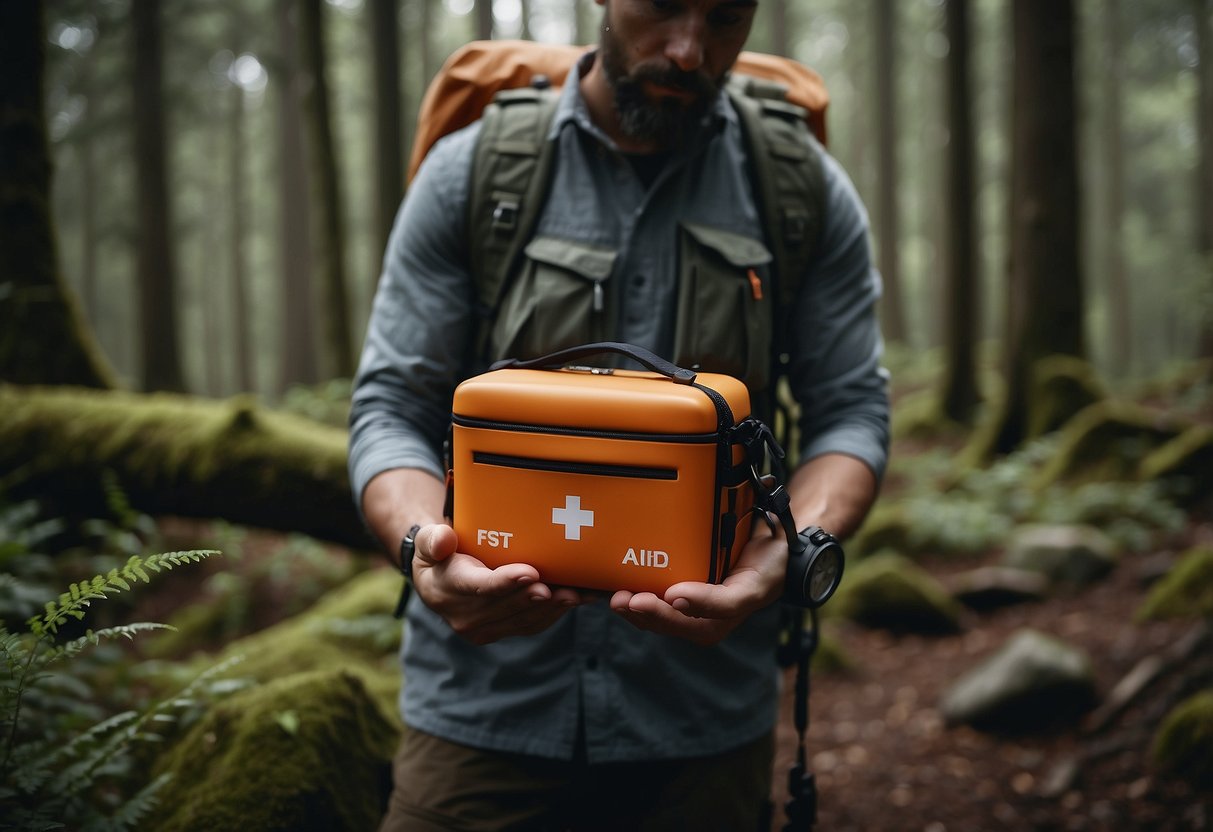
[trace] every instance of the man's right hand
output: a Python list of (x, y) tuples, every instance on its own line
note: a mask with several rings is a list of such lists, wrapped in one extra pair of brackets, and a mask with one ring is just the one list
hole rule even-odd
[(549, 627), (572, 608), (583, 602), (581, 594), (569, 588), (552, 588), (539, 581), (539, 572), (530, 565), (516, 563), (490, 568), (473, 556), (458, 551), (457, 535), (449, 525), (431, 524), (422, 528), (416, 535), (412, 573), (414, 588), (426, 605), (436, 612), (462, 637), (475, 644), (486, 644), (512, 636), (535, 634)]

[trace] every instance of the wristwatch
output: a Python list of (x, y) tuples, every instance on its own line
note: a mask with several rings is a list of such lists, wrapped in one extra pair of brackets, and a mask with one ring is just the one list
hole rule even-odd
[(842, 546), (835, 537), (818, 526), (809, 526), (798, 533), (798, 545), (790, 549), (785, 589), (785, 600), (798, 606), (817, 608), (826, 602), (839, 585), (845, 564), (845, 556)]
[(404, 577), (411, 581), (413, 576), (413, 561), (415, 553), (415, 539), (421, 528), (420, 524), (414, 524), (408, 531), (402, 540), (399, 547), (399, 570)]

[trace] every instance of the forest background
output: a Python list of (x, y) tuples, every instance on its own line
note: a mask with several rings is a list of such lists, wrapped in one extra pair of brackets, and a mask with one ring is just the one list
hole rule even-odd
[[(168, 2), (152, 20), (163, 46), (154, 58), (138, 48), (136, 18), (126, 2), (62, 0), (48, 5), (47, 108), (55, 165), (54, 204), (63, 268), (119, 377), (135, 388), (167, 387), (216, 396), (249, 390), (277, 398), (293, 385), (349, 376), (369, 311), (388, 226), (404, 187), (401, 171), (424, 86), (451, 50), (488, 31), (471, 1), (386, 3)], [(1086, 341), (1098, 369), (1112, 379), (1141, 378), (1198, 355), (1211, 312), (1209, 268), (1208, 125), (1199, 120), (1203, 41), (1196, 22), (1208, 9), (1199, 1), (1090, 2), (1075, 3), (1073, 112), (1081, 207), (1078, 230)], [(948, 120), (944, 2), (762, 3), (749, 47), (793, 55), (822, 74), (830, 91), (829, 147), (851, 174), (872, 215), (874, 238), (886, 284), (885, 329), (890, 345), (918, 352), (944, 346), (947, 248), (956, 222), (944, 197), (955, 130)], [(1010, 3), (972, 2), (967, 33), (972, 160), (973, 298), (976, 343), (1001, 340), (1007, 299), (1013, 66)], [(593, 3), (496, 0), (492, 35), (591, 43), (598, 14)], [(140, 167), (163, 158), (166, 205), (140, 207)], [(167, 249), (154, 266), (138, 267), (140, 240), (150, 244), (145, 215), (164, 215)], [(138, 148), (138, 125), (161, 112), (163, 152)], [(135, 76), (155, 101), (136, 105)], [(374, 37), (395, 28), (398, 41), (390, 47)], [(163, 371), (147, 365), (144, 355), (165, 356)], [(141, 285), (160, 280), (160, 293)]]
[[(293, 828), (359, 828), (382, 807), (382, 776), (394, 733), (396, 624), (388, 618), (396, 581), (365, 584), (370, 545), (352, 508), (344, 468), (344, 423), (353, 372), (392, 219), (406, 190), (405, 165), (424, 88), (448, 54), (472, 38), (520, 38), (559, 43), (594, 42), (599, 8), (585, 0), (0, 0), (0, 423), (0, 637), (11, 674), (0, 690), (5, 720), (0, 807), (47, 818), (158, 828), (223, 828), (210, 811), (275, 808), (256, 750), (304, 737), (309, 725), (360, 714), (336, 744), (309, 738), (316, 770), (284, 770), (282, 779), (324, 792), (324, 809)], [(886, 286), (881, 311), (894, 397), (895, 449), (878, 510), (848, 549), (854, 563), (826, 631), (846, 672), (816, 680), (812, 741), (830, 828), (899, 829), (913, 816), (927, 828), (1209, 828), (1213, 739), (1171, 769), (1146, 755), (1164, 716), (1194, 692), (1213, 690), (1213, 521), (1213, 0), (762, 0), (748, 48), (795, 57), (820, 72), (830, 93), (827, 146), (850, 174), (871, 214), (873, 249)], [(1094, 658), (1098, 727), (1066, 723), (1025, 741), (943, 728), (936, 709), (945, 685), (1023, 626), (1071, 637)], [(862, 594), (886, 554), (905, 555), (949, 587), (972, 568), (999, 564), (1019, 528), (1038, 522), (1100, 526), (1126, 561), (1104, 583), (1017, 595), (1009, 610), (923, 613), (898, 589)], [(148, 616), (180, 628), (139, 653), (101, 651), (26, 697), (17, 646), (56, 638), (56, 625), (19, 626), (67, 583), (108, 574), (59, 601), (79, 613), (95, 593), (124, 596), (167, 549), (223, 549), (191, 578), (158, 578), (156, 591), (87, 614), (93, 628)], [(233, 769), (196, 769), (240, 712), (250, 714)], [(1193, 603), (1137, 606), (1170, 575)], [(170, 686), (211, 665), (205, 691), (166, 700)], [(164, 723), (165, 753), (138, 751), (156, 717)], [(1139, 664), (1173, 643), (1188, 651), (1146, 674)], [(346, 664), (360, 655), (375, 673), (349, 681)], [(1213, 698), (1205, 693), (1202, 735), (1213, 738)], [(291, 621), (318, 609), (325, 635)]]

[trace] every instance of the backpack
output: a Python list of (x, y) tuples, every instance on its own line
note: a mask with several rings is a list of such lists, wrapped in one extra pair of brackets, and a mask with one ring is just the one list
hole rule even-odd
[[(508, 281), (537, 222), (551, 175), (554, 152), (546, 137), (555, 110), (558, 88), (586, 48), (519, 41), (476, 41), (462, 47), (449, 58), (429, 86), (422, 102), (409, 168), (410, 180), (433, 144), (443, 136), (480, 119), (483, 123), (475, 154), (469, 202), (470, 263), (476, 282), (476, 306), (481, 322), (494, 320)], [(782, 438), (789, 438), (794, 424), (787, 412), (787, 395), (776, 396), (776, 383), (786, 373), (788, 313), (813, 250), (822, 220), (823, 185), (820, 159), (803, 140), (806, 128), (824, 145), (828, 94), (819, 75), (791, 59), (742, 51), (729, 78), (728, 91), (741, 118), (749, 152), (751, 176), (773, 260), (777, 295), (770, 380), (764, 401), (756, 402), (756, 410), (768, 417)], [(480, 359), (487, 354), (488, 326), (480, 325), (472, 357)]]

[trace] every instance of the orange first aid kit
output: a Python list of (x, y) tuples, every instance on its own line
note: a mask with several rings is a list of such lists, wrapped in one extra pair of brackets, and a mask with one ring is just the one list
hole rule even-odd
[[(748, 391), (735, 377), (684, 370), (639, 347), (611, 342), (578, 347), (528, 361), (507, 360), (459, 385), (454, 393), (450, 449), (453, 524), (462, 550), (492, 567), (521, 561), (536, 567), (545, 583), (609, 591), (623, 589), (658, 593), (681, 581), (721, 582), (749, 536), (753, 502), (753, 462), (770, 431), (751, 417)], [(602, 353), (630, 357), (648, 370), (609, 369), (577, 363)]]

